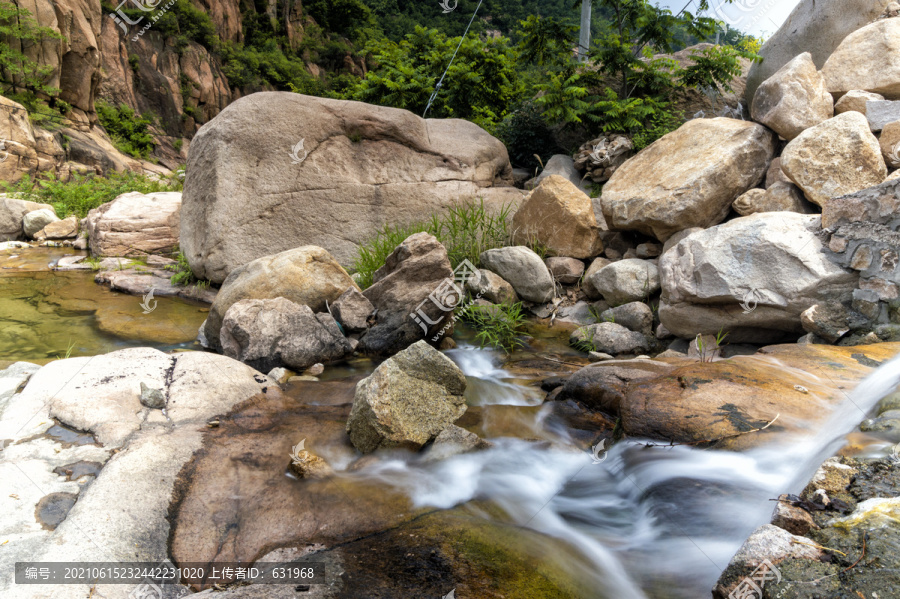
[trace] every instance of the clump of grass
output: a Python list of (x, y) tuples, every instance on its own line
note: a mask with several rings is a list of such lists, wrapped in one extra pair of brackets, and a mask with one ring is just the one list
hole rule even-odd
[(508, 354), (525, 345), (523, 340), (525, 317), (521, 303), (484, 306), (470, 304), (460, 313), (460, 317), (477, 331), (476, 338), (483, 347), (489, 346), (504, 350)]
[(87, 256), (84, 260), (84, 262), (90, 265), (92, 271), (100, 271), (101, 258), (96, 256)]
[(402, 226), (387, 226), (367, 242), (360, 245), (353, 269), (357, 274), (357, 283), (364, 289), (371, 285), (374, 272), (384, 264), (387, 256), (410, 235), (421, 232), (426, 232), (436, 237), (446, 247), (451, 264), (454, 268), (466, 259), (478, 266), (481, 253), (489, 249), (506, 246), (509, 241), (508, 221), (511, 215), (511, 205), (505, 205), (495, 214), (489, 213), (482, 200), (457, 203), (449, 207), (445, 213), (432, 215), (430, 220)]
[(90, 210), (113, 200), (120, 195), (129, 192), (148, 193), (166, 191), (181, 191), (183, 187), (182, 181), (176, 177), (151, 177), (127, 171), (123, 173), (112, 172), (106, 177), (92, 175), (75, 175), (71, 181), (64, 182), (52, 175), (45, 179), (35, 181), (26, 175), (17, 183), (0, 182), (0, 190), (34, 202), (51, 204), (59, 217), (64, 218), (73, 214), (80, 218), (85, 218)]
[(185, 286), (197, 283), (199, 281), (194, 275), (186, 257), (180, 250), (176, 250), (175, 264), (166, 265), (165, 269), (175, 273), (170, 277), (170, 281), (175, 285)]

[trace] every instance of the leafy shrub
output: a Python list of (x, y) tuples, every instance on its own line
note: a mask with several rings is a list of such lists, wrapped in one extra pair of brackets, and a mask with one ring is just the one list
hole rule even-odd
[(526, 102), (508, 116), (501, 122), (496, 131), (497, 136), (506, 145), (511, 163), (516, 166), (532, 170), (547, 162), (559, 149), (552, 132), (543, 116), (540, 108), (532, 102)]
[(476, 338), (483, 347), (489, 346), (501, 349), (508, 353), (525, 345), (523, 340), (525, 316), (521, 303), (484, 306), (469, 304), (460, 312), (460, 318), (466, 322), (476, 330)]
[(99, 121), (118, 149), (123, 152), (136, 158), (145, 158), (155, 149), (156, 145), (153, 137), (149, 132), (149, 126), (153, 123), (146, 115), (137, 115), (134, 110), (123, 104), (116, 108), (109, 105), (99, 100), (95, 105)]
[(487, 250), (505, 246), (509, 239), (508, 223), (512, 206), (504, 206), (495, 214), (489, 213), (482, 202), (462, 202), (452, 206), (444, 213), (432, 216), (431, 220), (410, 224), (406, 226), (387, 226), (368, 241), (360, 245), (352, 268), (357, 274), (357, 282), (362, 289), (371, 286), (373, 273), (384, 264), (387, 256), (410, 235), (420, 232), (426, 232), (436, 237), (446, 247), (451, 264), (454, 268), (466, 259), (478, 266), (481, 253)]
[(64, 182), (51, 175), (47, 180), (34, 181), (26, 176), (16, 183), (0, 182), (0, 186), (5, 192), (19, 194), (24, 199), (36, 202), (51, 204), (60, 218), (73, 214), (80, 218), (85, 217), (90, 210), (113, 200), (123, 193), (132, 192), (148, 193), (162, 191), (180, 191), (183, 183), (175, 176), (168, 178), (149, 177), (128, 171), (122, 173), (110, 173), (107, 178), (94, 175), (75, 175), (71, 181)]
[(683, 113), (680, 112), (676, 113), (663, 108), (656, 111), (648, 120), (648, 124), (637, 132), (632, 139), (635, 151), (639, 151), (648, 146), (658, 139), (670, 132), (679, 128), (684, 121)]

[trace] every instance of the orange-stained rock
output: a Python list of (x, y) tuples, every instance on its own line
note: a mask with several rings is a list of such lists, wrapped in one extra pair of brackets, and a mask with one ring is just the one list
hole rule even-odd
[(883, 362), (900, 352), (900, 342), (852, 347), (813, 345), (780, 345), (763, 348), (758, 354), (714, 362), (696, 362), (685, 365), (683, 359), (673, 362), (681, 367), (654, 379), (637, 380), (630, 383), (621, 402), (622, 425), (627, 435), (684, 443), (717, 439), (763, 426), (780, 414), (778, 420), (767, 430), (725, 440), (716, 446), (733, 449), (750, 447), (768, 441), (779, 432), (801, 430), (807, 423), (823, 421), (833, 407), (845, 400), (856, 383), (873, 371), (875, 362)]

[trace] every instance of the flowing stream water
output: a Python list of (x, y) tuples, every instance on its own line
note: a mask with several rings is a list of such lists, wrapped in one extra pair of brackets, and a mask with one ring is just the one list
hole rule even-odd
[[(649, 447), (638, 438), (620, 442), (594, 460), (572, 429), (552, 417), (554, 406), (542, 403), (544, 394), (497, 364), (497, 355), (465, 345), (447, 353), (468, 376), (467, 402), (481, 413), (482, 422), (477, 431), (495, 446), (430, 464), (402, 451), (359, 471), (340, 474), (349, 481), (379, 484), (405, 493), (413, 506), (446, 509), (461, 505), (483, 519), (498, 517), (476, 507), (486, 500), (502, 510), (509, 522), (566, 541), (572, 552), (559, 561), (568, 576), (596, 590), (592, 596), (620, 599), (695, 599), (705, 597), (738, 548), (755, 528), (768, 521), (778, 494), (801, 491), (819, 464), (840, 449), (847, 435), (900, 380), (900, 357), (884, 364), (847, 396), (825, 423), (802, 435), (783, 433), (774, 444), (738, 453), (685, 447)], [(165, 349), (194, 347), (193, 336), (207, 309), (178, 299), (160, 298), (160, 308), (151, 315), (142, 314), (139, 298), (109, 291), (94, 284), (92, 273), (47, 273), (46, 264), (71, 250), (42, 250), (17, 255), (12, 250), (0, 254), (0, 317), (7, 325), (0, 347), (0, 359), (47, 361), (74, 347), (73, 355), (94, 355), (127, 346), (150, 345)], [(325, 377), (369, 374), (375, 364), (364, 360), (361, 366), (329, 368)], [(353, 455), (326, 456), (336, 466), (351, 462)], [(805, 374), (811, 387), (828, 383), (810, 374)], [(545, 353), (538, 339), (536, 359)]]
[[(399, 456), (353, 476), (367, 478), (403, 490), (417, 507), (451, 508), (475, 499), (494, 501), (514, 523), (569, 542), (575, 551), (567, 562), (568, 574), (595, 587), (598, 598), (709, 598), (711, 589), (737, 549), (755, 528), (769, 521), (778, 494), (801, 491), (820, 463), (840, 448), (847, 433), (874, 408), (876, 402), (900, 383), (900, 357), (882, 366), (851, 393), (824, 425), (807, 435), (782, 438), (778, 443), (743, 452), (701, 450), (686, 446), (650, 447), (635, 438), (619, 443), (597, 459), (568, 441), (565, 432), (557, 429), (546, 435), (552, 442), (550, 448), (518, 438), (494, 438), (495, 447), (427, 465)], [(535, 400), (525, 389), (507, 381), (508, 374), (493, 365), (491, 353), (470, 348), (448, 352), (477, 388), (476, 405), (533, 405)]]

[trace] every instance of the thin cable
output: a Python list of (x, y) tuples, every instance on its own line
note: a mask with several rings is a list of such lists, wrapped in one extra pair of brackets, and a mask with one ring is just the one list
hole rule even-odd
[(480, 0), (472, 16), (448, 65), (437, 84), (431, 96), (423, 113), (422, 118), (424, 118), (437, 96), (443, 81), (459, 50), (479, 9), (482, 4), (483, 0)]

